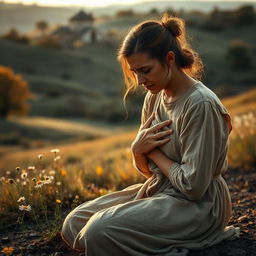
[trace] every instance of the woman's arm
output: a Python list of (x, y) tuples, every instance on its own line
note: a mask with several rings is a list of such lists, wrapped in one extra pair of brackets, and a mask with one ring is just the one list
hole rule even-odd
[(147, 157), (151, 159), (159, 168), (164, 175), (168, 178), (169, 178), (169, 171), (172, 166), (175, 162), (169, 158), (163, 153), (158, 149), (156, 148), (147, 154)]
[(132, 144), (131, 149), (133, 156), (133, 163), (135, 168), (143, 174), (147, 178), (151, 177), (153, 173), (151, 171), (148, 166), (148, 160), (146, 156), (147, 153), (151, 151), (155, 148), (164, 144), (170, 141), (170, 137), (166, 138), (166, 136), (171, 134), (174, 130), (171, 130), (160, 132), (156, 134), (155, 132), (160, 129), (171, 123), (170, 119), (160, 123), (159, 123), (151, 127), (150, 126), (154, 118), (154, 113), (152, 113), (150, 117), (148, 119), (144, 124), (142, 124), (136, 137)]
[(150, 170), (148, 166), (148, 160), (145, 154), (136, 153), (132, 152), (133, 158), (133, 164), (136, 169), (140, 172), (143, 173), (141, 174), (147, 178), (150, 178), (153, 174)]

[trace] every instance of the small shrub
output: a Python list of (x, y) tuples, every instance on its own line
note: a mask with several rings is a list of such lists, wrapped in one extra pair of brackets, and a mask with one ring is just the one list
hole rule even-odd
[(244, 70), (248, 69), (252, 67), (252, 59), (250, 55), (250, 49), (248, 45), (244, 42), (240, 40), (234, 40), (233, 42), (232, 40), (228, 48), (225, 56), (231, 68), (237, 70)]
[(46, 36), (38, 40), (35, 44), (37, 46), (46, 48), (51, 49), (56, 49), (58, 50), (63, 48), (63, 47), (59, 40), (54, 37), (50, 36)]

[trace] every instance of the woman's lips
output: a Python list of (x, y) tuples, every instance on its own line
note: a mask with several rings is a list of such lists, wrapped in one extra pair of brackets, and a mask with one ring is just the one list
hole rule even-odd
[(145, 85), (146, 89), (150, 89), (155, 85)]

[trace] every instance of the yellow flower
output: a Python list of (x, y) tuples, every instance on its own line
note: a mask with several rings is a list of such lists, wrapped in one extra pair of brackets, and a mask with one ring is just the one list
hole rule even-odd
[(56, 203), (59, 204), (61, 204), (61, 200), (57, 199), (56, 198)]
[(63, 168), (60, 172), (61, 177), (62, 176), (66, 176), (67, 175), (67, 171), (64, 169)]
[(97, 166), (96, 168), (96, 172), (98, 176), (101, 176), (103, 172), (103, 168), (101, 166)]
[(79, 199), (79, 195), (76, 195), (75, 198), (77, 201)]
[(20, 171), (20, 167), (16, 167), (16, 170), (19, 171)]
[(12, 247), (4, 247), (2, 251), (0, 251), (6, 255), (9, 255), (13, 252), (14, 248)]

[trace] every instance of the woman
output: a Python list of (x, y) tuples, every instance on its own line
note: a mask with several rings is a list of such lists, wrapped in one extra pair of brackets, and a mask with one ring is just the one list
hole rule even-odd
[(139, 131), (131, 146), (133, 157), (134, 165), (147, 179), (144, 184), (136, 184), (119, 191), (113, 192), (82, 204), (72, 211), (65, 219), (62, 230), (62, 237), (71, 246), (76, 249), (85, 251), (86, 255), (91, 256), (116, 255), (120, 256), (173, 255), (186, 255), (189, 249), (202, 249), (220, 242), (225, 239), (233, 239), (239, 235), (239, 229), (232, 226), (227, 226), (231, 213), (231, 202), (228, 187), (222, 175), (227, 169), (228, 136), (232, 129), (231, 118), (217, 96), (198, 79), (202, 70), (202, 63), (198, 55), (191, 48), (186, 40), (184, 23), (182, 19), (164, 15), (161, 20), (151, 20), (140, 23), (131, 30), (125, 38), (120, 48), (118, 58), (121, 63), (128, 91), (134, 88), (139, 84), (145, 87), (148, 91), (145, 97), (142, 113), (141, 124)]

